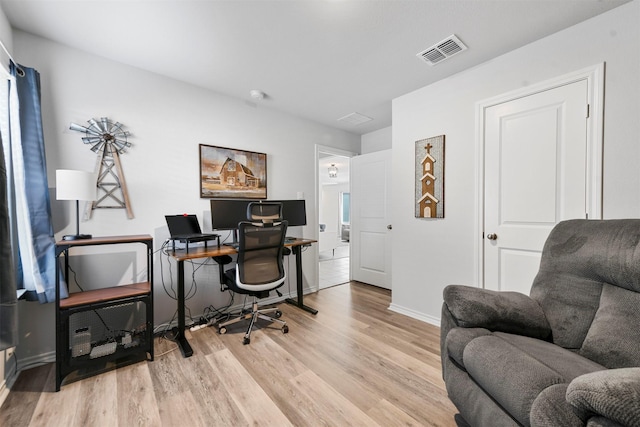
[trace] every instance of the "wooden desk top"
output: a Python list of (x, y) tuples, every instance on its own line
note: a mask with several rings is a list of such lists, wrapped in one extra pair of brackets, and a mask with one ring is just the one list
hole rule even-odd
[[(189, 248), (188, 252), (185, 250), (167, 251), (168, 254), (178, 261), (183, 261), (193, 259), (219, 256), (224, 255), (231, 255), (238, 252), (235, 248), (221, 244), (219, 248), (215, 244), (207, 247), (201, 247)], [(300, 238), (296, 238), (295, 240), (284, 244), (288, 247), (309, 245), (318, 241), (317, 240)]]
[(88, 246), (104, 244), (131, 243), (146, 242), (150, 242), (154, 239), (150, 235), (145, 234), (141, 235), (108, 236), (94, 237), (90, 239), (66, 240), (61, 240), (56, 242), (56, 245), (61, 247), (72, 246)]

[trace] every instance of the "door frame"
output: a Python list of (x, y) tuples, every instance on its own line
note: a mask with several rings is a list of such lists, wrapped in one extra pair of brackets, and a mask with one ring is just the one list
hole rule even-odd
[(475, 152), (476, 174), (475, 213), (476, 222), (474, 226), (475, 237), (474, 242), (474, 266), (476, 287), (484, 288), (484, 209), (485, 203), (484, 197), (485, 175), (484, 170), (485, 138), (485, 115), (487, 109), (496, 105), (583, 80), (587, 80), (587, 100), (589, 108), (587, 124), (586, 195), (586, 211), (589, 219), (602, 219), (602, 194), (604, 97), (604, 83), (605, 63), (600, 63), (595, 65), (564, 75), (480, 101), (476, 103), (476, 148)]
[[(315, 200), (314, 198), (315, 208), (315, 224), (314, 239), (319, 242), (320, 237), (319, 234), (320, 197), (320, 172), (319, 167), (320, 155), (321, 153), (351, 158), (359, 154), (357, 153), (319, 144), (315, 144), (315, 163), (314, 167), (315, 173), (315, 187), (314, 191)], [(319, 277), (320, 273), (318, 268), (319, 262), (319, 244), (316, 244), (317, 249), (315, 258), (316, 266), (316, 278), (315, 276), (316, 289), (320, 289), (320, 282)], [(351, 245), (349, 245), (349, 250), (351, 253)], [(349, 279), (351, 279), (351, 271), (349, 274)], [(351, 181), (349, 184), (351, 192)]]

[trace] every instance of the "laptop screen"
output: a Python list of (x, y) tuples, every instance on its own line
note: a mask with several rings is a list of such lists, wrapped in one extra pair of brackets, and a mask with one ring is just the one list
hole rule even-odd
[(186, 214), (182, 215), (167, 215), (165, 216), (171, 237), (180, 236), (190, 235), (197, 234), (202, 234), (197, 217), (193, 214), (189, 215)]

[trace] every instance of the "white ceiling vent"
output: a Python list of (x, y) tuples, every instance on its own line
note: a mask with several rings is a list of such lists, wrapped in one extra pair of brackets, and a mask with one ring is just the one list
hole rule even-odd
[(371, 118), (356, 112), (354, 112), (342, 117), (337, 120), (339, 121), (348, 124), (355, 125), (359, 125), (370, 121), (374, 119)]
[(450, 57), (467, 49), (467, 47), (454, 35), (451, 36), (431, 47), (415, 55), (421, 58), (430, 65), (434, 65)]

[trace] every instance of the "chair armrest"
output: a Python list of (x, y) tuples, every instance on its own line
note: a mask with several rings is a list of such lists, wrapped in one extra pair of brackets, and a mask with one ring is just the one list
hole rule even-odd
[(600, 416), (628, 427), (640, 425), (640, 368), (624, 368), (605, 370), (582, 375), (576, 378), (569, 384), (566, 394), (567, 401), (574, 407), (579, 416), (585, 420), (595, 416)]
[(460, 327), (477, 328), (485, 328), (489, 330), (517, 334), (546, 340), (551, 334), (551, 329), (542, 309), (537, 302), (526, 295), (515, 292), (501, 292), (461, 285), (449, 285), (443, 290), (444, 303), (451, 314), (456, 325)]

